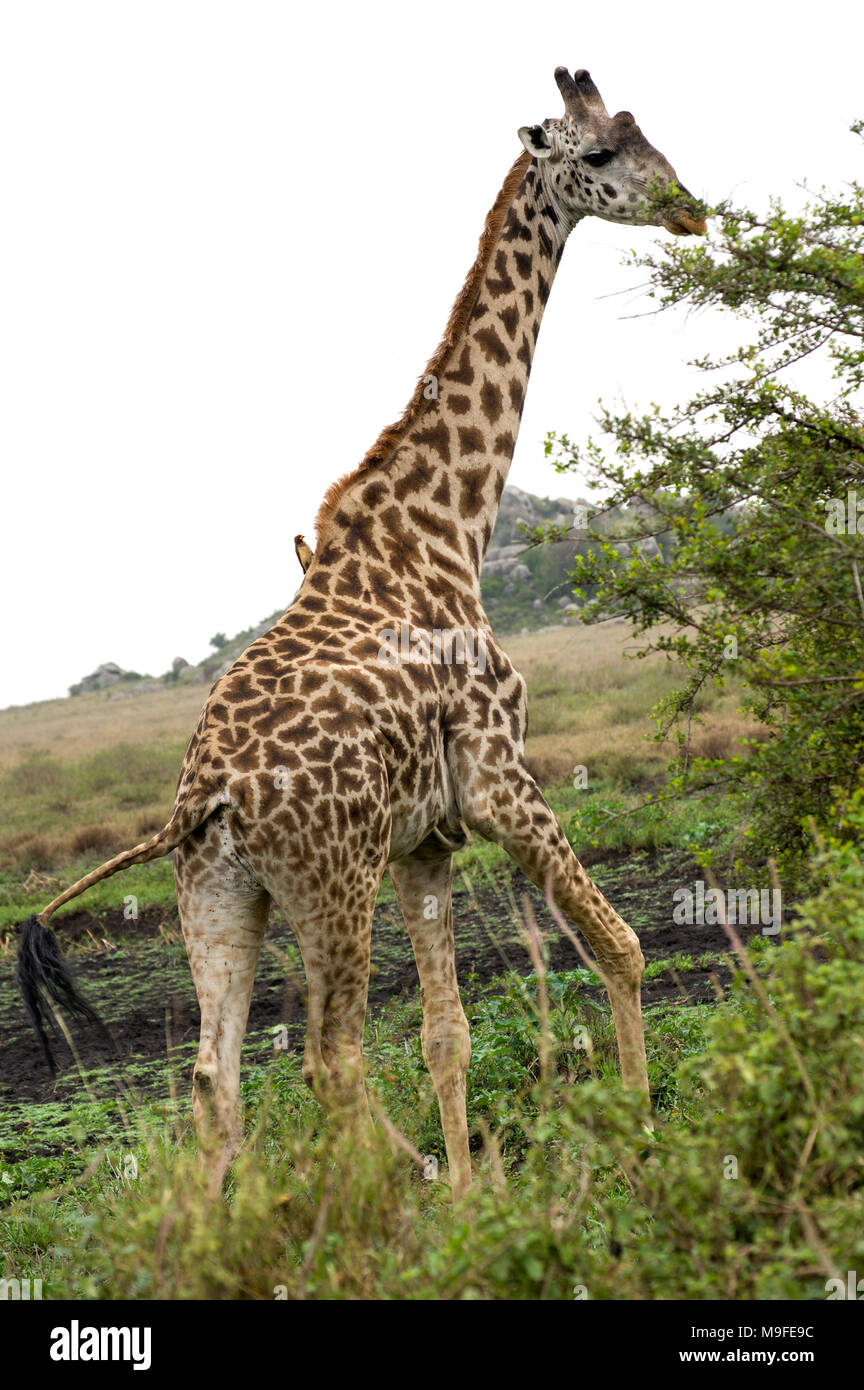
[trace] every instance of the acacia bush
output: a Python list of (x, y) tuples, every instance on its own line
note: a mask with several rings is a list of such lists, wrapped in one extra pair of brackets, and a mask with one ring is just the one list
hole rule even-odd
[[(635, 261), (650, 273), (650, 293), (661, 306), (716, 307), (747, 323), (747, 340), (734, 352), (694, 362), (713, 382), (680, 407), (638, 413), (601, 410), (600, 439), (577, 445), (565, 436), (549, 435), (546, 450), (558, 472), (585, 471), (603, 495), (591, 524), (596, 540), (576, 555), (571, 573), (587, 618), (611, 612), (627, 615), (644, 639), (644, 650), (664, 650), (681, 668), (681, 685), (658, 709), (658, 739), (676, 734), (680, 753), (670, 772), (670, 791), (708, 783), (724, 784), (739, 796), (755, 860), (774, 854), (793, 880), (806, 855), (808, 817), (835, 829), (856, 782), (864, 751), (864, 422), (859, 409), (864, 363), (864, 186), (853, 181), (840, 194), (819, 193), (794, 215), (775, 201), (766, 215), (724, 205), (713, 210), (709, 243), (672, 243)], [(743, 756), (694, 757), (691, 737), (699, 692), (734, 675), (743, 685), (745, 713), (762, 725), (762, 735)], [(796, 387), (789, 372), (806, 357), (821, 360), (832, 376), (825, 401)], [(540, 527), (534, 540), (558, 538)], [(638, 547), (650, 535), (660, 547)]]

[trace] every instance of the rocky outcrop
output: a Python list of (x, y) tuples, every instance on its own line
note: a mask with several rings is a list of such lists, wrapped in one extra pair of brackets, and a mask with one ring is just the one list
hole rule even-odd
[(82, 693), (105, 689), (121, 681), (127, 673), (115, 663), (109, 662), (102, 664), (91, 674), (82, 678), (79, 686)]
[[(522, 624), (528, 620), (532, 630), (545, 630), (538, 626), (547, 614), (555, 626), (576, 621), (570, 612), (573, 600), (569, 587), (540, 576), (546, 572), (538, 563), (520, 526), (529, 530), (538, 526), (562, 528), (573, 542), (585, 537), (585, 521), (595, 508), (580, 499), (537, 497), (513, 485), (503, 490), (496, 524), (482, 570), (482, 579), (491, 581), (486, 599), (490, 619), (500, 632), (530, 630)], [(111, 689), (112, 700), (188, 684), (210, 686), (226, 672), (242, 652), (278, 620), (278, 612), (230, 640), (196, 664), (191, 664), (183, 657), (175, 657), (168, 672), (156, 679), (125, 671), (115, 663), (106, 662), (69, 690), (73, 694)], [(657, 543), (650, 541), (639, 544), (644, 553), (651, 554)], [(602, 517), (597, 529), (604, 530)]]
[[(540, 525), (553, 525), (569, 528), (579, 528), (582, 515), (590, 512), (588, 504), (582, 501), (559, 497), (555, 499), (538, 498), (516, 487), (509, 486), (504, 488), (491, 544), (496, 550), (509, 547), (518, 543), (520, 539), (520, 524), (530, 528)], [(523, 539), (521, 543), (523, 550), (525, 543)]]
[(662, 551), (654, 536), (647, 536), (634, 541), (623, 541), (615, 543), (612, 548), (624, 559), (634, 551), (638, 552), (642, 559), (650, 560), (660, 557), (662, 560)]

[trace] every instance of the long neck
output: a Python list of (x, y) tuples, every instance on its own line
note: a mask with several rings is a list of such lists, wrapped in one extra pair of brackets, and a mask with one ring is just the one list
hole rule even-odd
[(357, 471), (337, 486), (325, 505), (319, 527), (320, 548), (374, 549), (384, 563), (413, 536), (413, 569), (419, 564), (477, 581), (516, 443), (539, 327), (571, 223), (565, 223), (547, 191), (543, 163), (523, 157), (515, 164), (489, 217), (477, 259), (454, 309), (443, 344), (431, 361), (402, 420), (384, 432)]

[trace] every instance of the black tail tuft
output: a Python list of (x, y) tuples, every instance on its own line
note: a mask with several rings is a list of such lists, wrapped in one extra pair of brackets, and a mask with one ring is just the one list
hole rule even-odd
[(52, 1075), (56, 1075), (57, 1065), (45, 1025), (54, 1026), (52, 1004), (60, 1005), (69, 1013), (83, 1018), (92, 1024), (110, 1042), (110, 1035), (98, 1014), (77, 990), (54, 933), (50, 928), (42, 926), (34, 915), (18, 927), (20, 936), (16, 972), (17, 980), (29, 1018), (38, 1036)]

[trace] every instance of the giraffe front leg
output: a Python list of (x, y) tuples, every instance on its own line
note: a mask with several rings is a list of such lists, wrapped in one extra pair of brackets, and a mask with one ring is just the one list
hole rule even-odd
[(452, 855), (435, 841), (427, 840), (411, 854), (390, 863), (389, 869), (412, 942), (420, 980), (423, 1017), (421, 1039), (424, 1058), (434, 1084), (438, 1099), (454, 1202), (464, 1195), (472, 1181), (466, 1110), (466, 1076), (471, 1054), (469, 1029), (460, 999), (456, 970), (452, 914)]
[(505, 768), (485, 769), (462, 765), (459, 778), (461, 805), (468, 826), (502, 846), (526, 875), (579, 928), (593, 952), (610, 999), (624, 1084), (648, 1094), (648, 1078), (641, 1004), (641, 981), (645, 963), (637, 936), (610, 905), (578, 861), (558, 821), (530, 774), (519, 760)]

